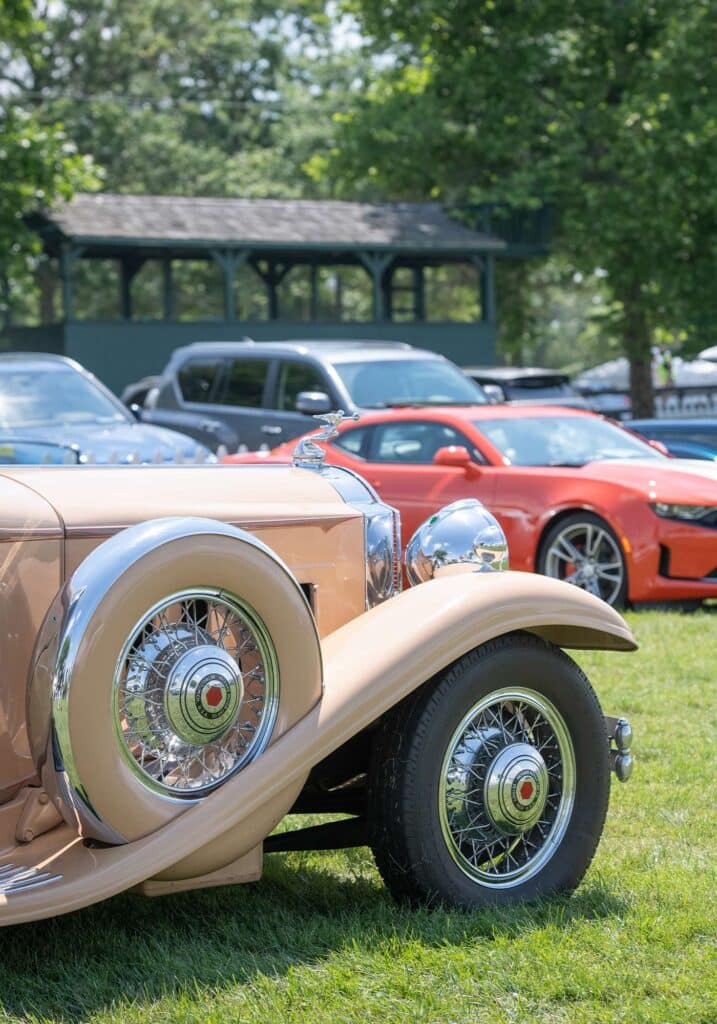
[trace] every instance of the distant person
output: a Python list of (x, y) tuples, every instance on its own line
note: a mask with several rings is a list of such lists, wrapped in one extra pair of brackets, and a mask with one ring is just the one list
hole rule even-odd
[(657, 368), (658, 380), (660, 387), (669, 387), (675, 385), (672, 360), (672, 356), (668, 347), (664, 346), (660, 350)]

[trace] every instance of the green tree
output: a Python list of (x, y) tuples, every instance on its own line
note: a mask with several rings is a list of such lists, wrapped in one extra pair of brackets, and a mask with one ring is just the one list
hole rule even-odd
[(309, 54), (324, 47), (328, 27), (319, 0), (284, 0), (278, 7), (267, 0), (85, 0), (67, 0), (61, 4), (49, 4), (21, 74), (16, 76), (22, 105), (44, 119), (62, 121), (70, 138), (103, 168), (105, 190), (164, 194), (247, 195), (300, 190), (302, 153), (286, 168), (280, 158), (299, 143), (296, 117), (289, 118), (303, 102), (302, 92), (315, 87)]
[(37, 239), (24, 227), (23, 214), (38, 204), (51, 202), (59, 196), (69, 197), (74, 187), (90, 185), (95, 181), (90, 162), (79, 155), (58, 123), (41, 119), (16, 104), (15, 77), (33, 52), (34, 40), (41, 27), (33, 18), (29, 3), (19, 0), (3, 0), (0, 10), (0, 323), (8, 324), (10, 317), (10, 294), (15, 282), (26, 284), (38, 252)]
[(694, 338), (712, 309), (717, 256), (717, 22), (709, 0), (512, 0), (349, 0), (367, 35), (368, 45), (388, 56), (352, 110), (342, 114), (326, 172), (343, 188), (355, 188), (367, 195), (431, 196), (449, 201), (501, 200), (523, 207), (549, 202), (557, 209), (556, 249), (572, 270), (588, 274), (601, 267), (611, 298), (611, 327), (630, 360), (634, 409), (641, 415), (652, 412), (651, 345), (656, 335)]

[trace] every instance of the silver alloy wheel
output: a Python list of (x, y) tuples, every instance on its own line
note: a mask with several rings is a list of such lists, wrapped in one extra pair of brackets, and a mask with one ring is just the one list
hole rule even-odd
[(519, 885), (536, 875), (551, 857), (564, 836), (572, 814), (576, 785), (575, 755), (572, 741), (562, 715), (546, 697), (531, 689), (514, 687), (489, 693), (469, 710), (452, 734), (442, 763), (439, 788), (439, 813), (442, 835), (453, 860), (465, 874), (481, 885), (492, 888), (507, 888)]
[(114, 680), (115, 725), (121, 748), (134, 771), (148, 787), (176, 797), (191, 798), (201, 797), (223, 782), (264, 749), (270, 737), (276, 715), (278, 699), (278, 664), (269, 634), (256, 612), (235, 596), (220, 590), (197, 588), (173, 594), (149, 610), (133, 630), (120, 656)]
[(618, 545), (610, 532), (595, 522), (586, 521), (569, 524), (556, 535), (546, 552), (544, 563), (544, 574), (560, 579), (577, 586), (612, 604), (621, 592), (624, 584), (624, 560)]

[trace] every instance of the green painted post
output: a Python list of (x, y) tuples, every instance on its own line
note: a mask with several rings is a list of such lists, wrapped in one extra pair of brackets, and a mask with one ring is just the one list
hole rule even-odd
[(64, 320), (68, 322), (74, 320), (74, 308), (72, 280), (72, 269), (76, 258), (73, 247), (68, 244), (63, 244), (60, 249), (60, 274), (62, 290)]
[(174, 319), (175, 312), (174, 291), (174, 287), (172, 269), (172, 262), (171, 258), (167, 257), (163, 261), (163, 315), (164, 319), (169, 321)]
[(318, 320), (318, 267), (316, 263), (310, 264), (310, 305), (309, 314), (312, 321)]
[(379, 322), (383, 321), (385, 317), (383, 278), (384, 273), (394, 260), (394, 254), (381, 254), (366, 252), (358, 252), (359, 258), (371, 276), (373, 289), (373, 321)]
[(426, 318), (425, 293), (425, 282), (424, 265), (413, 267), (414, 305), (414, 320), (423, 322)]
[(127, 320), (132, 320), (132, 307), (131, 284), (133, 275), (132, 270), (125, 259), (120, 262), (120, 314), (122, 319)]
[(495, 325), (496, 319), (495, 269), (495, 257), (491, 254), (486, 254), (483, 263), (483, 269), (481, 275), (481, 319), (485, 322)]

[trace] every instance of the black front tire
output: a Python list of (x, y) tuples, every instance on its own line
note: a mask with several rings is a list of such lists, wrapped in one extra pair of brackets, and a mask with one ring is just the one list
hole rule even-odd
[[(414, 904), (431, 903), (471, 909), (487, 905), (507, 905), (575, 889), (590, 864), (603, 829), (609, 796), (610, 776), (607, 733), (600, 706), (587, 678), (573, 661), (559, 649), (530, 634), (514, 633), (486, 643), (463, 657), (442, 674), (403, 701), (382, 719), (373, 749), (369, 777), (369, 839), (381, 875), (394, 898)], [(540, 868), (513, 882), (472, 877), (451, 844), (442, 815), (441, 777), (453, 737), (472, 709), (509, 690), (516, 685), (544, 697), (564, 724), (574, 755), (571, 810), (564, 815), (560, 840), (545, 847)], [(480, 798), (485, 803), (485, 787)]]
[[(583, 545), (592, 536), (601, 537), (591, 571), (604, 570), (615, 577), (615, 582), (606, 577), (594, 576), (590, 579), (584, 578), (576, 585), (599, 596), (613, 607), (624, 608), (628, 600), (628, 575), (625, 555), (621, 542), (612, 527), (601, 517), (588, 511), (576, 511), (560, 519), (547, 530), (540, 544), (536, 561), (536, 572), (555, 578), (568, 580), (570, 575), (567, 570), (569, 564), (565, 559), (551, 556), (551, 551), (561, 548), (561, 538), (574, 539), (580, 555), (584, 555)], [(586, 571), (577, 565), (572, 568), (578, 578)], [(605, 568), (616, 566), (620, 568)]]

